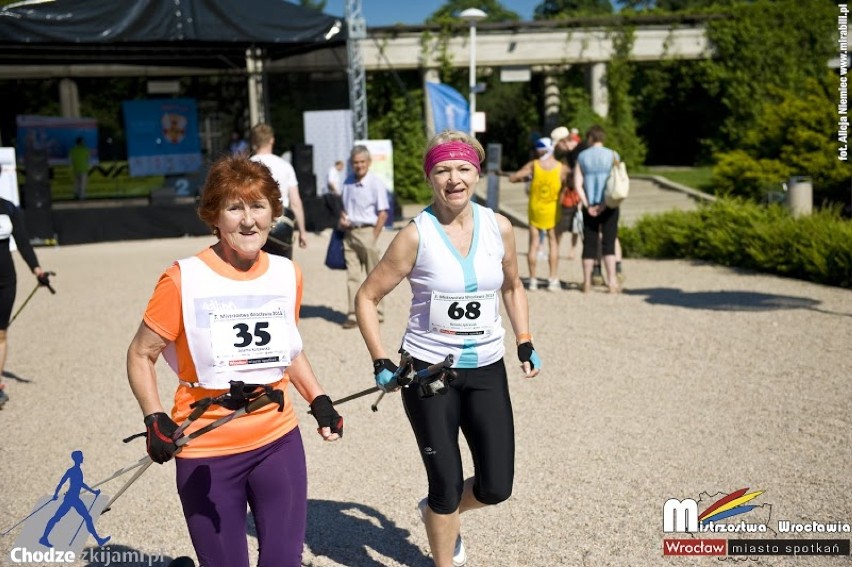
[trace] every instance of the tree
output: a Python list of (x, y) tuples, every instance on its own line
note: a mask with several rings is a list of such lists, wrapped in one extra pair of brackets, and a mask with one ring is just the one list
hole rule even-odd
[(461, 21), (457, 15), (462, 11), (469, 8), (477, 8), (482, 10), (488, 15), (484, 21), (489, 22), (520, 21), (521, 17), (516, 13), (507, 9), (497, 0), (448, 0), (444, 5), (433, 13), (427, 18), (426, 23), (433, 24), (447, 24), (460, 23)]
[(584, 16), (608, 15), (613, 13), (613, 7), (609, 0), (545, 0), (534, 9), (534, 20), (561, 19)]
[(646, 152), (645, 143), (637, 136), (637, 126), (634, 114), (634, 97), (631, 92), (631, 82), (634, 76), (635, 64), (629, 60), (635, 38), (635, 29), (623, 24), (618, 31), (613, 33), (613, 42), (614, 52), (607, 69), (607, 85), (609, 97), (609, 110), (608, 121), (611, 126), (607, 138), (610, 145), (618, 148), (624, 160), (637, 165), (644, 163)]
[(810, 77), (824, 83), (826, 64), (831, 57), (836, 56), (836, 12), (831, 3), (820, 0), (761, 0), (754, 2), (743, 2), (722, 11), (727, 17), (708, 21), (708, 35), (716, 53), (712, 60), (703, 63), (707, 68), (707, 88), (722, 102), (728, 113), (721, 131), (722, 137), (716, 143), (716, 149), (729, 149), (740, 145), (743, 140), (743, 132), (753, 125), (763, 106), (770, 103), (770, 88), (797, 89)]
[(487, 118), (486, 132), (477, 136), (484, 145), (495, 142), (502, 144), (502, 160), (508, 170), (513, 170), (519, 167), (529, 159), (534, 136), (539, 137), (550, 133), (537, 132), (540, 121), (539, 111), (540, 101), (536, 95), (542, 89), (537, 89), (535, 83), (501, 82), (498, 72), (484, 78), (487, 90), (477, 98), (477, 108), (485, 113)]
[(807, 175), (813, 178), (816, 201), (848, 201), (848, 185), (852, 172), (847, 164), (837, 160), (837, 96), (839, 79), (836, 73), (827, 71), (827, 62), (836, 52), (836, 8), (823, 0), (760, 0), (753, 3), (742, 3), (725, 10), (727, 18), (709, 21), (708, 36), (716, 50), (716, 57), (706, 64), (709, 90), (720, 100), (726, 112), (720, 134), (713, 142), (717, 163), (714, 169), (714, 179), (720, 190), (760, 198), (768, 187), (775, 189), (790, 175)]
[(431, 196), (431, 191), (424, 181), (422, 166), (422, 157), (426, 142), (423, 124), (422, 106), (415, 101), (421, 100), (424, 94), (422, 90), (414, 90), (405, 94), (398, 94), (392, 97), (389, 110), (370, 122), (370, 136), (377, 139), (390, 139), (393, 145), (394, 163), (394, 192), (398, 200), (405, 202), (427, 202)]
[[(795, 91), (772, 86), (768, 92), (769, 102), (762, 107), (753, 125), (744, 131), (742, 145), (731, 151), (719, 153), (713, 173), (715, 186), (723, 193), (747, 196), (757, 200), (763, 199), (767, 191), (776, 191), (791, 175), (806, 175), (812, 178), (816, 202), (830, 201), (841, 202), (848, 200), (848, 185), (852, 172), (849, 166), (837, 158), (836, 107), (825, 87), (811, 77)], [(839, 86), (839, 77), (829, 74), (828, 91), (836, 92)]]

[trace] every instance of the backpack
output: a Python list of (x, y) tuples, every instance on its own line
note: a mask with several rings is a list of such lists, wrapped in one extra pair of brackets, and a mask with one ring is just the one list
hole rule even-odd
[(627, 173), (625, 164), (617, 159), (613, 151), (613, 161), (609, 176), (607, 180), (604, 194), (607, 207), (614, 208), (618, 207), (624, 199), (628, 198), (630, 181)]

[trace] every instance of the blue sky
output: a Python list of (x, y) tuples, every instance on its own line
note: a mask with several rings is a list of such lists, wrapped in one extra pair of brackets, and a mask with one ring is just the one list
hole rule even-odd
[[(361, 0), (362, 8), (368, 27), (392, 25), (396, 23), (411, 24), (421, 24), (432, 13), (445, 4), (445, 0)], [(501, 0), (501, 4), (506, 8), (519, 14), (522, 20), (532, 20), (533, 10), (542, 0)], [(345, 0), (327, 0), (325, 12), (334, 15), (344, 15), (345, 9)]]

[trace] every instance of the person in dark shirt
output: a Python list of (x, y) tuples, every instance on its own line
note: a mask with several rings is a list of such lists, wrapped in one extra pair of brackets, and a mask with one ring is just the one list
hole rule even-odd
[(25, 261), (41, 285), (48, 286), (49, 280), (48, 273), (41, 268), (29, 238), (20, 209), (10, 201), (0, 198), (0, 409), (8, 399), (2, 380), (2, 374), (5, 364), (7, 349), (7, 332), (16, 295), (17, 280), (15, 267), (10, 248), (10, 237), (14, 237), (17, 247)]

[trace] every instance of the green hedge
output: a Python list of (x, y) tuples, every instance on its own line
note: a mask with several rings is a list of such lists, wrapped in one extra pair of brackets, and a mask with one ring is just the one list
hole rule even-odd
[(727, 266), (745, 268), (829, 285), (852, 288), (852, 222), (841, 218), (838, 209), (820, 210), (808, 216), (795, 218), (781, 205), (763, 206), (741, 199), (721, 199), (696, 211), (675, 211), (659, 215), (643, 217), (635, 226), (620, 228), (619, 234), (626, 257), (687, 258), (704, 260)]

